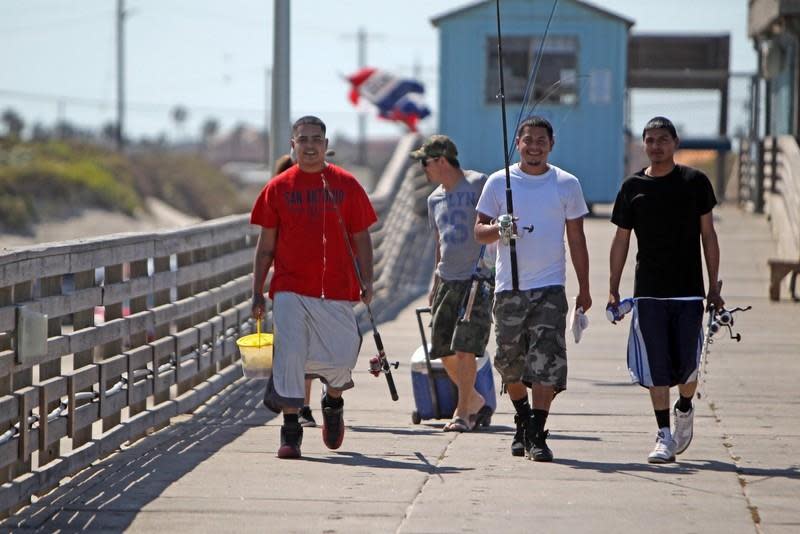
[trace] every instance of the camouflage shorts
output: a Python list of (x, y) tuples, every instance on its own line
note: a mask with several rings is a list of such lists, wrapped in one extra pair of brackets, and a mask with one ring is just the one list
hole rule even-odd
[(490, 336), (492, 288), (487, 282), (480, 283), (475, 299), (469, 323), (461, 320), (472, 283), (469, 279), (464, 281), (441, 281), (435, 294), (432, 307), (432, 325), (431, 340), (432, 346), (430, 357), (434, 359), (451, 355), (458, 351), (482, 356)]
[(554, 386), (557, 392), (566, 389), (567, 377), (567, 363), (565, 334), (568, 306), (564, 286), (548, 286), (543, 288), (518, 291), (503, 291), (495, 295), (494, 312), (497, 352), (494, 364), (505, 384), (520, 382)]

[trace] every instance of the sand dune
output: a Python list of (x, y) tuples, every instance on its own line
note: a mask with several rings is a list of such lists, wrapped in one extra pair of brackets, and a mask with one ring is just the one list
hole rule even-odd
[(49, 221), (36, 225), (35, 236), (22, 236), (7, 234), (0, 235), (0, 248), (22, 246), (126, 232), (148, 231), (183, 227), (200, 221), (200, 219), (178, 211), (162, 201), (154, 198), (148, 198), (145, 202), (150, 213), (142, 213), (135, 218), (123, 214), (97, 209), (87, 209), (79, 215), (58, 221)]

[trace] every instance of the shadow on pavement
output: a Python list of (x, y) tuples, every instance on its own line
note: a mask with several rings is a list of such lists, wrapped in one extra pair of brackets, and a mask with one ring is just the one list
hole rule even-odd
[(679, 461), (675, 463), (658, 465), (639, 462), (629, 462), (623, 463), (582, 461), (570, 459), (557, 458), (554, 462), (577, 469), (596, 471), (602, 473), (635, 472), (663, 473), (665, 472), (689, 475), (705, 471), (713, 471), (734, 473), (754, 477), (800, 479), (800, 468), (794, 466), (787, 468), (758, 468), (748, 467), (740, 468), (731, 462), (722, 462), (714, 460), (693, 460)]
[(189, 420), (175, 423), (165, 429), (139, 441), (76, 475), (68, 482), (1, 524), (0, 529), (18, 531), (123, 531), (131, 524), (139, 512), (167, 488), (252, 427), (263, 425), (276, 416), (261, 406), (263, 382), (249, 381), (228, 390), (212, 404)]
[(394, 469), (411, 470), (440, 475), (457, 473), (474, 470), (474, 468), (444, 467), (438, 467), (432, 464), (426, 459), (424, 455), (418, 452), (414, 453), (418, 461), (405, 461), (393, 460), (386, 457), (381, 457), (367, 456), (359, 453), (349, 452), (336, 453), (330, 456), (322, 457), (309, 457), (305, 456), (301, 459), (308, 462), (316, 462), (330, 464), (334, 464), (358, 467), (365, 467), (385, 469)]
[[(547, 439), (557, 441), (602, 441), (602, 438), (595, 436), (588, 436), (571, 434), (557, 433), (551, 433)], [(514, 427), (506, 426), (498, 426), (492, 425), (490, 429), (506, 433), (513, 435), (516, 430)]]
[(391, 427), (363, 427), (359, 426), (347, 427), (347, 430), (358, 433), (384, 433), (398, 435), (431, 435), (446, 434), (439, 428), (433, 427), (427, 426), (417, 427), (412, 429)]

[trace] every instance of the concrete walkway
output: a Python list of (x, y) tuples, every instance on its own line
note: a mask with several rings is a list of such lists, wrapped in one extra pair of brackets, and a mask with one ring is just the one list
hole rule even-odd
[[(470, 434), (441, 433), (442, 420), (411, 424), (413, 404), (408, 359), (419, 343), (412, 306), (379, 327), (389, 356), (402, 362), (395, 374), (401, 401), (391, 402), (383, 378), (375, 379), (365, 371), (375, 346), (367, 336), (356, 375), (357, 388), (346, 396), (347, 431), (342, 449), (329, 452), (322, 443), (320, 428), (306, 430), (301, 461), (277, 460), (279, 422), (260, 406), (262, 383), (240, 380), (195, 414), (93, 466), (2, 525), (13, 530), (172, 532), (566, 532), (736, 533), (800, 531), (800, 331), (797, 304), (768, 302), (766, 260), (774, 251), (765, 220), (726, 207), (717, 214), (723, 257), (724, 296), (730, 306), (753, 304), (753, 310), (737, 317), (742, 343), (718, 336), (710, 357), (705, 394), (697, 403), (695, 440), (675, 465), (653, 466), (645, 462), (655, 437), (655, 422), (645, 389), (630, 385), (624, 358), (628, 325), (612, 326), (603, 319), (608, 272), (607, 255), (613, 227), (602, 217), (587, 221), (595, 305), (590, 314), (591, 325), (580, 345), (569, 342), (570, 389), (557, 399), (548, 424), (556, 460), (552, 465), (534, 463), (508, 454), (513, 422), (509, 398), (501, 397), (490, 429)], [(623, 286), (632, 291), (632, 263)], [(574, 279), (569, 280), (567, 293), (574, 294)]]

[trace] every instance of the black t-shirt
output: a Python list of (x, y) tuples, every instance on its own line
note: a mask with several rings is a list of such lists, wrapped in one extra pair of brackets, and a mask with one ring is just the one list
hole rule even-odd
[(650, 177), (645, 174), (644, 169), (630, 176), (624, 181), (615, 201), (611, 221), (619, 227), (633, 230), (637, 237), (638, 249), (634, 293), (635, 297), (666, 298), (704, 296), (704, 289), (700, 241), (700, 217), (710, 212), (717, 202), (708, 177), (703, 173), (690, 167), (677, 165), (669, 174), (661, 177)]

